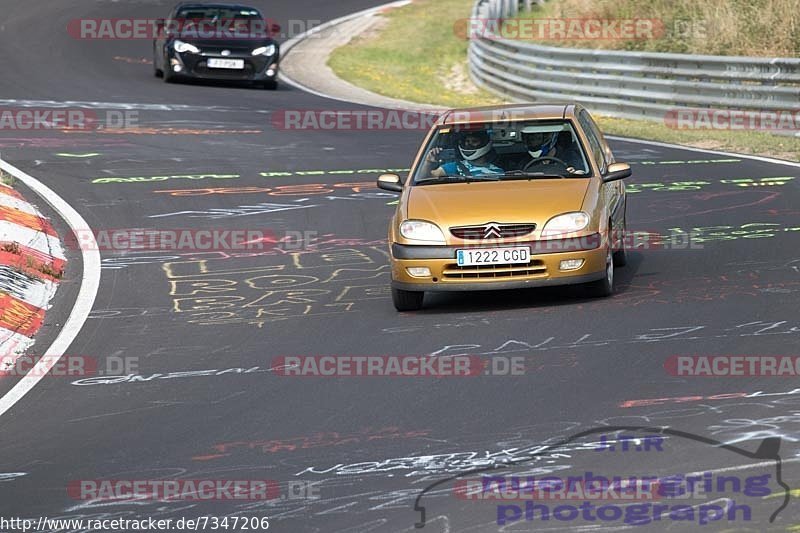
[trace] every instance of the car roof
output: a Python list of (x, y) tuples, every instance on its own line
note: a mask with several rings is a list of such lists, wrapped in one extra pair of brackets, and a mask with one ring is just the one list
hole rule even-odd
[(439, 125), (454, 124), (465, 124), (491, 122), (499, 120), (550, 120), (572, 118), (577, 114), (580, 106), (574, 103), (546, 103), (542, 104), (510, 104), (467, 108), (451, 109), (441, 115), (438, 122)]

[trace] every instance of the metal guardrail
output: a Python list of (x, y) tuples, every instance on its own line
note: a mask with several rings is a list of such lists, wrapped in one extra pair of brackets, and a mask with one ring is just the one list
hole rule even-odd
[[(505, 39), (491, 33), (485, 28), (481, 35), (471, 36), (468, 58), (471, 77), (478, 85), (512, 100), (523, 101), (555, 101), (573, 100), (583, 103), (593, 111), (610, 116), (664, 120), (668, 112), (686, 108), (755, 111), (800, 110), (800, 58), (764, 58), (729, 56), (714, 56), (567, 48), (538, 45), (523, 41)], [(478, 0), (473, 7), (472, 18), (497, 20), (516, 16), (520, 9), (530, 9), (531, 0)]]

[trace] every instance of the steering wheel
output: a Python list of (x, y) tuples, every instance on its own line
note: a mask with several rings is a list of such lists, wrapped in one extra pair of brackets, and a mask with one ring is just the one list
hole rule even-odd
[(456, 167), (458, 171), (459, 175), (466, 176), (472, 176), (472, 173), (462, 161), (457, 161), (456, 163)]
[(566, 169), (569, 168), (570, 165), (559, 159), (555, 157), (551, 157), (547, 156), (549, 157), (544, 157), (536, 158), (527, 163), (523, 169), (523, 171), (528, 171), (532, 167), (544, 161), (550, 160), (560, 164)]

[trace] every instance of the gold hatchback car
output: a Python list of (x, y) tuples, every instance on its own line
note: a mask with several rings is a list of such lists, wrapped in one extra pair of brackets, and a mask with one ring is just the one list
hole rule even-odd
[(390, 248), (393, 304), (400, 311), (421, 309), (425, 291), (493, 290), (583, 283), (597, 297), (613, 293), (614, 267), (625, 265), (626, 197), (623, 179), (631, 175), (629, 164), (615, 162), (612, 152), (590, 114), (578, 104), (543, 104), (539, 105), (510, 105), (448, 111), (439, 117), (423, 143), (405, 183), (397, 174), (384, 174), (377, 179), (380, 189), (402, 193), (388, 232)]

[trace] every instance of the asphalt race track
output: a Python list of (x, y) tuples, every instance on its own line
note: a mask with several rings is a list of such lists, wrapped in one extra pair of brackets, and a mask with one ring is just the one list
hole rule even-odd
[[(408, 168), (423, 131), (283, 131), (272, 126), (271, 113), (289, 109), (353, 109), (352, 105), (309, 95), (282, 83), (276, 92), (219, 84), (166, 84), (152, 75), (150, 41), (77, 41), (65, 33), (68, 20), (78, 18), (160, 17), (172, 6), (165, 0), (5, 1), (0, 39), (4, 67), (0, 82), (0, 107), (47, 107), (42, 101), (79, 101), (98, 109), (135, 110), (141, 127), (137, 134), (0, 130), (2, 158), (43, 181), (78, 210), (94, 230), (127, 228), (258, 229), (280, 236), (309, 232), (302, 250), (270, 250), (247, 258), (223, 253), (103, 253), (102, 279), (94, 310), (68, 353), (135, 360), (138, 368), (116, 379), (46, 378), (0, 419), (0, 513), (4, 517), (127, 518), (267, 517), (274, 531), (413, 531), (422, 517), (413, 505), (425, 507), (425, 531), (621, 530), (622, 521), (524, 520), (498, 526), (498, 504), (457, 498), (455, 475), (496, 466), (493, 475), (579, 475), (586, 472), (649, 475), (720, 471), (740, 477), (768, 475), (771, 492), (767, 497), (738, 494), (735, 502), (752, 506), (752, 520), (713, 521), (704, 531), (788, 531), (800, 518), (795, 500), (768, 522), (785, 500), (771, 453), (755, 454), (764, 438), (779, 437), (782, 481), (792, 488), (800, 486), (800, 390), (797, 377), (686, 378), (669, 375), (664, 364), (671, 355), (797, 355), (800, 344), (800, 167), (616, 139), (611, 142), (618, 161), (631, 162), (634, 174), (628, 182), (628, 228), (671, 237), (678, 245), (631, 251), (628, 266), (616, 272), (617, 293), (609, 299), (589, 300), (579, 288), (427, 296), (424, 311), (399, 314), (391, 305), (385, 235), (394, 196), (373, 186), (380, 170)], [(472, 354), (489, 360), (522, 357), (525, 375), (459, 378), (291, 377), (272, 371), (274, 357), (304, 355), (434, 355)], [(304, 488), (306, 496), (261, 500), (79, 500), (67, 490), (80, 480), (267, 479)], [(334, 18), (379, 4), (370, 0), (252, 2), (278, 21)], [(660, 449), (598, 452), (591, 448), (610, 426), (669, 427)], [(702, 528), (693, 521), (666, 520), (637, 528), (644, 531), (690, 531)], [(68, 312), (70, 288), (58, 293), (51, 321)], [(78, 284), (79, 254), (74, 251), (65, 286)], [(647, 436), (654, 430), (628, 430), (628, 435)], [(0, 395), (14, 383), (0, 379)]]

